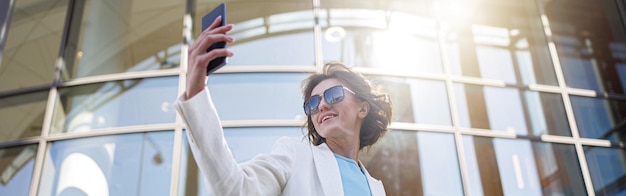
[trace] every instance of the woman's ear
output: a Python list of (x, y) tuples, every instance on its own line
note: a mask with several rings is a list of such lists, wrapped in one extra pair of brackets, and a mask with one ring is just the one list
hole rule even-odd
[(369, 103), (364, 101), (359, 104), (359, 110), (358, 117), (360, 118), (364, 118), (368, 115), (370, 108), (370, 107)]

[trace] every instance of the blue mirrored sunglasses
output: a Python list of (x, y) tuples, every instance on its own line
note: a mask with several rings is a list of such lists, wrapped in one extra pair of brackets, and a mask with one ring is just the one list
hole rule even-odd
[[(324, 99), (329, 105), (333, 105), (342, 101), (343, 101), (344, 97), (345, 97), (344, 93), (344, 89), (354, 95), (356, 94), (351, 90), (341, 85), (337, 85), (327, 89), (322, 94)], [(304, 102), (303, 108), (306, 115), (311, 115), (318, 112), (319, 110), (319, 105), (321, 102), (322, 97), (319, 95), (314, 95), (307, 99), (309, 100)]]

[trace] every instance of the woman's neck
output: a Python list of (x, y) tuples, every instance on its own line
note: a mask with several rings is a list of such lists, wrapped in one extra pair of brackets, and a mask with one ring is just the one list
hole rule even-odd
[(359, 149), (360, 143), (359, 145), (359, 140), (354, 141), (344, 140), (338, 141), (334, 140), (326, 139), (326, 143), (332, 152), (342, 156), (348, 158), (352, 159), (358, 162), (358, 155)]

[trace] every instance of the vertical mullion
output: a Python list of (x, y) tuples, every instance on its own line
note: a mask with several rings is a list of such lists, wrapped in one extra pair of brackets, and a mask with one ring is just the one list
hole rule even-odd
[(324, 62), (323, 63), (322, 38), (322, 33), (320, 23), (320, 19), (319, 15), (320, 9), (320, 0), (312, 0), (312, 6), (314, 17), (314, 39), (315, 65), (317, 72), (321, 72), (322, 71)]
[[(185, 91), (186, 83), (186, 76), (188, 60), (188, 53), (189, 41), (192, 40), (193, 32), (193, 20), (194, 10), (196, 6), (195, 0), (187, 0), (186, 12), (183, 18), (183, 27), (182, 31), (183, 43), (181, 47), (179, 76), (177, 96), (181, 95)], [(170, 195), (180, 195), (180, 173), (183, 145), (183, 127), (184, 127), (182, 118), (178, 112), (176, 113), (173, 148), (172, 166), (170, 188)]]
[(575, 147), (580, 167), (588, 196), (595, 196), (594, 190), (583, 147), (580, 138), (570, 98), (569, 97), (568, 89), (565, 81), (561, 63), (558, 54), (549, 22), (545, 11), (540, 0), (535, 0), (541, 17), (541, 21), (548, 44), (548, 47), (555, 71), (560, 92), (562, 96), (566, 113), (571, 131), (572, 136), (575, 142)]
[(460, 125), (458, 114), (454, 89), (454, 83), (452, 80), (449, 58), (446, 58), (449, 56), (446, 49), (446, 36), (443, 36), (446, 34), (445, 30), (442, 26), (443, 21), (439, 13), (441, 13), (441, 9), (437, 1), (433, 1), (433, 8), (437, 13), (435, 17), (438, 32), (437, 35), (440, 53), (440, 56), (445, 77), (445, 84), (448, 98), (449, 106), (450, 113), (452, 121), (452, 125), (454, 129), (454, 137), (457, 154), (458, 164), (460, 172), (464, 195), (470, 195), (469, 178), (468, 174), (467, 167), (462, 139), (463, 136), (459, 129)]

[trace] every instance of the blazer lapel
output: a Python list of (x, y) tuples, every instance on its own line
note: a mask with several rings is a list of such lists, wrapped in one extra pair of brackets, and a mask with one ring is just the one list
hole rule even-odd
[(321, 145), (315, 146), (311, 144), (312, 152), (316, 171), (323, 189), (324, 195), (344, 195), (339, 168), (336, 160), (332, 152), (324, 142)]
[(366, 168), (364, 167), (362, 163), (360, 163), (362, 169), (367, 177), (368, 182), (370, 187), (371, 193), (372, 191), (372, 196), (385, 195), (386, 195), (384, 188), (384, 187), (381, 181), (376, 179), (371, 176), (370, 175)]

